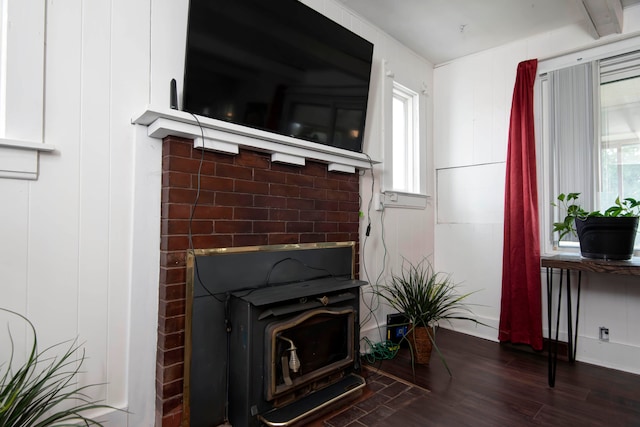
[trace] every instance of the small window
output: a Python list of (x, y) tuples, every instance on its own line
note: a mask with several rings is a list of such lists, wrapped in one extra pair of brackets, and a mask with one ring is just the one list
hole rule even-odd
[(53, 146), (43, 143), (44, 103), (44, 59), (46, 8), (46, 2), (33, 0), (0, 0), (0, 178), (19, 179), (38, 179), (38, 160), (40, 151), (53, 151)]
[(399, 84), (394, 82), (392, 105), (392, 182), (393, 190), (411, 193), (420, 193), (420, 171), (419, 124), (418, 120), (419, 98), (417, 93)]

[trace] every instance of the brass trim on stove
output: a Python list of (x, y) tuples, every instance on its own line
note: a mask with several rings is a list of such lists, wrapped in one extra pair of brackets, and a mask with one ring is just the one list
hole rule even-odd
[[(339, 307), (334, 308), (321, 308), (309, 310), (293, 318), (281, 321), (274, 322), (265, 328), (265, 342), (269, 343), (270, 354), (269, 361), (264, 367), (269, 370), (265, 374), (266, 397), (268, 401), (272, 401), (278, 397), (293, 392), (296, 388), (309, 383), (352, 364), (355, 360), (354, 347), (355, 310), (351, 307)], [(348, 354), (344, 359), (334, 362), (315, 371), (305, 375), (301, 378), (294, 379), (292, 386), (279, 387), (276, 383), (276, 368), (279, 361), (276, 352), (277, 334), (299, 325), (312, 318), (322, 314), (336, 316), (345, 316), (349, 324), (347, 342), (351, 344), (348, 348)]]
[(185, 297), (186, 301), (185, 316), (184, 378), (183, 381), (183, 407), (182, 420), (184, 425), (189, 425), (190, 421), (190, 384), (192, 349), (192, 324), (194, 289), (195, 265), (195, 256), (211, 256), (228, 254), (247, 253), (266, 251), (272, 252), (294, 250), (302, 250), (351, 247), (351, 279), (355, 278), (355, 252), (356, 241), (341, 241), (339, 242), (325, 242), (290, 244), (248, 246), (202, 249), (188, 249), (186, 260), (186, 282)]
[[(350, 247), (355, 248), (356, 241), (342, 241), (340, 242), (324, 242), (308, 243), (290, 244), (268, 245), (245, 246), (239, 247), (212, 248), (208, 249), (189, 249), (187, 252), (188, 257), (201, 256), (208, 256), (229, 254), (238, 253), (249, 253), (265, 251), (272, 252), (294, 250), (325, 249), (323, 248)], [(351, 263), (352, 267), (351, 278), (355, 278), (355, 249), (353, 249)], [(192, 281), (191, 286), (194, 285)]]
[(308, 417), (321, 412), (335, 403), (339, 402), (346, 403), (345, 398), (352, 395), (359, 396), (357, 393), (362, 393), (362, 391), (366, 385), (365, 379), (358, 375), (350, 374), (361, 380), (360, 384), (347, 390), (343, 393), (336, 396), (320, 404), (305, 412), (300, 414), (292, 419), (284, 422), (273, 422), (267, 419), (266, 415), (258, 415), (258, 419), (267, 426), (272, 427), (286, 427), (298, 425), (298, 423)]
[(186, 261), (186, 282), (185, 297), (186, 301), (185, 314), (185, 338), (183, 378), (183, 400), (182, 425), (190, 425), (190, 400), (191, 393), (190, 378), (192, 350), (192, 325), (193, 307), (194, 285), (194, 267), (195, 257), (190, 249), (188, 250)]

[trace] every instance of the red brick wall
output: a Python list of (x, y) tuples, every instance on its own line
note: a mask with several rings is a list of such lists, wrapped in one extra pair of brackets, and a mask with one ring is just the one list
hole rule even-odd
[(236, 156), (205, 152), (193, 148), (193, 140), (167, 136), (163, 142), (163, 161), (161, 229), (160, 293), (156, 377), (156, 425), (166, 427), (180, 426), (182, 411), (185, 309), (186, 251), (189, 247), (188, 231), (191, 214), (198, 191), (198, 170), (200, 169), (200, 191), (192, 222), (192, 239), (194, 249), (262, 245), (342, 241), (359, 241), (359, 175), (328, 172), (325, 164), (309, 162), (303, 167), (271, 163), (269, 154), (243, 150)]

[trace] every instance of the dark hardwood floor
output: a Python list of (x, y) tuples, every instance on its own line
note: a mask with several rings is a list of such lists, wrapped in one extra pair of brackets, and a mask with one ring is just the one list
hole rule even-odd
[(416, 366), (414, 378), (408, 351), (402, 349), (394, 359), (376, 363), (363, 370), (368, 382), (368, 389), (361, 399), (310, 424), (311, 427), (437, 426), (640, 426), (640, 376), (578, 362), (574, 363), (558, 360), (556, 388), (549, 388), (547, 381), (547, 358), (540, 354), (442, 329), (438, 332), (437, 342), (453, 373), (453, 378), (449, 376), (440, 359), (434, 351), (430, 366)]

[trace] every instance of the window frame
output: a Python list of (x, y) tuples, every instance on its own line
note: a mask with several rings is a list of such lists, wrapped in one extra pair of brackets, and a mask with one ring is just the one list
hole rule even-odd
[[(383, 60), (383, 165), (380, 188), (382, 207), (395, 207), (419, 209), (426, 209), (428, 196), (427, 166), (427, 142), (428, 122), (427, 99), (428, 95), (424, 81), (417, 73), (408, 73), (402, 76), (398, 75), (391, 70), (387, 61)], [(413, 188), (399, 187), (394, 181), (394, 170), (397, 175), (399, 166), (394, 155), (393, 128), (393, 107), (394, 93), (404, 96), (412, 113), (410, 134), (414, 142), (413, 147), (404, 158), (406, 164), (408, 154), (412, 154), (411, 161), (413, 171), (411, 175)], [(408, 173), (404, 169), (401, 173)]]
[[(597, 138), (594, 155), (597, 160), (593, 167), (600, 168), (601, 133), (600, 124), (602, 109), (600, 102), (600, 89), (605, 79), (601, 77), (605, 73), (603, 64), (608, 64), (615, 59), (627, 55), (630, 62), (635, 61), (639, 63), (640, 53), (637, 46), (640, 38), (635, 38), (607, 46), (603, 46), (583, 52), (577, 52), (562, 58), (554, 58), (546, 64), (540, 64), (536, 81), (535, 98), (536, 134), (539, 135), (537, 147), (538, 153), (538, 187), (540, 191), (539, 204), (541, 253), (546, 254), (551, 254), (559, 252), (579, 252), (579, 245), (578, 241), (567, 241), (557, 242), (553, 227), (554, 217), (557, 213), (557, 209), (552, 206), (556, 196), (554, 192), (555, 167), (552, 162), (553, 156), (550, 140), (550, 119), (548, 104), (550, 97), (547, 72), (571, 66), (581, 62), (592, 61), (599, 61), (597, 73), (599, 77), (594, 112), (596, 127), (595, 137)], [(626, 69), (617, 75), (628, 77), (630, 72)], [(596, 171), (594, 178), (595, 182), (600, 179), (600, 171)], [(635, 70), (635, 76), (640, 77), (640, 65)], [(595, 200), (599, 200), (595, 187), (593, 196)], [(636, 245), (636, 251), (640, 249), (638, 241)], [(612, 73), (609, 68), (608, 73)]]
[[(392, 91), (392, 190), (412, 194), (421, 194), (420, 183), (420, 132), (418, 118), (420, 112), (419, 105), (419, 95), (414, 91), (394, 81)], [(401, 120), (398, 120), (396, 102), (400, 102), (405, 113)], [(398, 125), (403, 127), (401, 136), (397, 133)]]
[(38, 152), (54, 151), (55, 147), (44, 143), (44, 95), (45, 59), (46, 2), (39, 0), (0, 0), (0, 99), (0, 178), (27, 179), (38, 179)]

